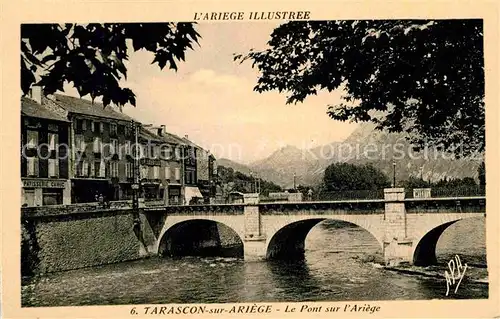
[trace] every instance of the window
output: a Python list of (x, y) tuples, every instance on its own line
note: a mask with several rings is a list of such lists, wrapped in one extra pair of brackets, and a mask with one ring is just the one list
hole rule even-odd
[(111, 147), (111, 153), (113, 154), (117, 154), (119, 150), (118, 147), (118, 140), (116, 139), (110, 139)]
[(55, 188), (55, 189), (48, 188), (44, 188), (42, 192), (43, 200), (43, 205), (58, 205), (62, 204), (63, 191), (64, 190)]
[(125, 141), (125, 154), (127, 155), (131, 155), (131, 141)]
[(100, 153), (101, 151), (101, 138), (99, 137), (94, 137), (93, 148), (93, 152), (96, 153)]
[(79, 151), (85, 151), (85, 145), (84, 136), (82, 135), (75, 135), (75, 149)]
[(180, 168), (175, 168), (174, 172), (175, 176), (175, 180), (180, 181), (181, 177), (180, 170)]
[(38, 144), (38, 131), (28, 130), (27, 133), (27, 148), (29, 149), (33, 149), (37, 148)]
[(95, 177), (99, 177), (102, 178), (106, 177), (106, 165), (105, 161), (101, 159), (100, 161), (93, 162), (93, 174)]
[(100, 122), (99, 125), (99, 130), (102, 134), (104, 131), (104, 123)]
[(90, 122), (92, 123), (92, 132), (101, 133), (103, 133), (103, 123), (95, 121)]
[(161, 155), (162, 159), (167, 160), (171, 158), (172, 152), (171, 146), (167, 145), (163, 145), (162, 147), (161, 145)]
[(155, 145), (152, 150), (153, 154), (152, 153), (154, 159), (159, 158), (160, 154), (160, 150), (159, 146)]
[(110, 125), (110, 133), (111, 135), (116, 136), (117, 134), (117, 125), (113, 123), (111, 124)]
[(48, 162), (48, 176), (51, 177), (58, 177), (59, 170), (58, 169), (58, 160), (56, 159), (49, 159)]
[(170, 180), (171, 178), (171, 171), (170, 167), (166, 166), (168, 167), (164, 167), (165, 178), (166, 180)]
[(161, 167), (157, 166), (153, 166), (153, 178), (155, 179), (159, 179), (159, 168)]
[(23, 204), (26, 204), (28, 207), (35, 206), (35, 192), (34, 188), (27, 188), (25, 189), (24, 190), (24, 200)]
[(126, 163), (125, 170), (125, 174), (127, 178), (131, 178), (135, 177), (133, 175), (133, 163)]
[(77, 119), (75, 124), (76, 128), (77, 133), (78, 132), (82, 132), (83, 130), (83, 120), (79, 119)]
[(83, 161), (82, 166), (82, 176), (86, 176), (85, 177), (89, 176), (89, 163), (87, 161)]
[(110, 176), (115, 178), (119, 176), (119, 163), (116, 161), (114, 161), (110, 163)]
[(176, 147), (175, 150), (175, 160), (177, 160), (181, 159), (181, 149), (178, 147)]
[(58, 134), (52, 133), (48, 133), (49, 151), (55, 151), (57, 150), (58, 140)]
[(30, 176), (38, 176), (38, 158), (34, 157), (27, 157), (27, 175)]
[(56, 124), (48, 124), (48, 129), (49, 131), (58, 132), (58, 125)]
[(148, 178), (148, 171), (149, 173), (148, 167), (144, 167), (144, 166), (140, 168), (140, 177), (141, 179), (145, 179)]

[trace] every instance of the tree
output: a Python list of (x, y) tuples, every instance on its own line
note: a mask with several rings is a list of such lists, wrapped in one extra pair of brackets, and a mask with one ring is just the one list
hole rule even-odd
[(482, 186), (486, 185), (485, 165), (485, 162), (483, 161), (478, 168), (478, 175), (479, 185)]
[(127, 103), (135, 105), (135, 95), (130, 89), (121, 87), (119, 81), (127, 76), (127, 69), (124, 63), (128, 58), (129, 49), (126, 42), (131, 42), (134, 52), (143, 49), (153, 53), (154, 57), (152, 64), (156, 62), (162, 70), (168, 63), (170, 69), (177, 70), (177, 61), (185, 61), (185, 51), (198, 41), (199, 36), (192, 23), (113, 23), (97, 24), (21, 24), (21, 87), (24, 94), (28, 93), (31, 86), (35, 84), (41, 86), (45, 94), (51, 94), (59, 90), (63, 91), (63, 86), (66, 81), (73, 84), (81, 96), (90, 95), (93, 100), (100, 96), (105, 106), (111, 103), (122, 106)]
[(427, 188), (431, 186), (431, 183), (423, 180), (422, 178), (419, 178), (411, 176), (406, 180), (402, 182), (402, 184), (405, 189), (422, 188)]
[(317, 94), (321, 90), (333, 91), (340, 88), (344, 90), (343, 102), (329, 107), (327, 114), (335, 120), (368, 121), (376, 123), (378, 129), (393, 132), (406, 132), (410, 141), (418, 148), (425, 146), (440, 146), (445, 150), (464, 155), (484, 151), (484, 86), (483, 25), (482, 20), (386, 20), (289, 22), (278, 27), (272, 32), (267, 49), (260, 51), (252, 50), (244, 55), (235, 55), (235, 60), (241, 62), (248, 60), (261, 72), (254, 90), (260, 92), (275, 90), (288, 93), (287, 103), (301, 102), (308, 96)]
[(360, 166), (346, 163), (334, 163), (326, 168), (323, 181), (325, 187), (325, 191), (335, 191), (358, 190), (375, 190), (384, 188), (389, 186), (390, 184), (386, 175), (381, 171), (369, 164)]

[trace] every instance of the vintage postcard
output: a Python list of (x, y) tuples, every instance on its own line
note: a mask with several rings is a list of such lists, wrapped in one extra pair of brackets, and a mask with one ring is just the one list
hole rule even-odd
[(326, 3), (318, 1), (232, 2), (109, 1), (105, 2), (28, 1), (4, 5), (2, 27), (2, 264), (2, 314), (5, 318), (216, 317), (499, 317), (498, 209), (498, 4), (491, 2), (397, 2), (375, 1)]

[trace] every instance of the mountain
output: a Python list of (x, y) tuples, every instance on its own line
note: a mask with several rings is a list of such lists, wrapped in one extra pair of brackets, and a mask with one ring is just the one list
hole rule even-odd
[(301, 185), (309, 184), (312, 182), (309, 178), (311, 174), (316, 169), (320, 169), (317, 157), (305, 150), (302, 150), (293, 146), (286, 146), (280, 149), (279, 149), (266, 158), (252, 163), (249, 165), (251, 169), (258, 173), (264, 178), (286, 188), (292, 188), (294, 181), (294, 172), (296, 175), (296, 185), (303, 184)]
[(293, 146), (286, 146), (276, 151), (266, 158), (247, 165), (248, 169), (258, 173), (261, 177), (287, 188), (293, 187), (294, 172), (297, 185), (316, 185), (321, 182), (326, 168), (331, 164), (337, 162), (346, 162), (356, 164), (365, 164), (369, 163), (383, 171), (386, 175), (392, 179), (394, 169), (393, 162), (395, 162), (396, 180), (404, 180), (412, 176), (421, 176), (426, 180), (435, 181), (445, 178), (455, 178), (472, 177), (477, 178), (477, 169), (483, 157), (472, 159), (455, 159), (451, 155), (430, 149), (423, 152), (414, 152), (410, 143), (405, 139), (405, 135), (401, 133), (392, 133), (376, 130), (374, 125), (370, 123), (362, 123), (344, 142), (335, 142), (311, 149), (302, 150)]
[(229, 159), (223, 158), (216, 160), (217, 166), (223, 166), (227, 168), (231, 168), (236, 171), (238, 171), (244, 174), (249, 175), (251, 171), (251, 169), (247, 166), (243, 164), (239, 163), (236, 162)]

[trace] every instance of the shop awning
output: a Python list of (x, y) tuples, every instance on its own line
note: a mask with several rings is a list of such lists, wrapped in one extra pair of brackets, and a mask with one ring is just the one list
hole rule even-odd
[(187, 204), (189, 204), (191, 200), (191, 199), (196, 198), (203, 198), (203, 197), (198, 187), (190, 187), (186, 186), (185, 189), (185, 199)]

